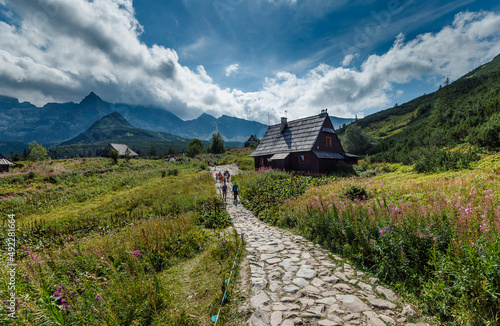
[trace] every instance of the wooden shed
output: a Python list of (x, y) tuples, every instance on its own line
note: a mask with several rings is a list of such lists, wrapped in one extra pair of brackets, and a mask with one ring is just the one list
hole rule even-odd
[(3, 172), (9, 172), (9, 169), (11, 165), (15, 165), (16, 164), (6, 158), (0, 153), (0, 173)]
[(326, 110), (322, 110), (321, 114), (288, 122), (286, 118), (281, 118), (281, 123), (269, 127), (257, 148), (250, 156), (254, 158), (255, 168), (268, 167), (289, 171), (293, 171), (311, 173), (328, 173), (334, 171), (338, 164), (353, 164), (357, 163), (357, 156), (351, 154), (345, 153), (331, 122)]
[(98, 154), (98, 156), (109, 157), (110, 152), (113, 148), (114, 149), (118, 152), (119, 156), (125, 156), (127, 152), (127, 148), (129, 151), (129, 155), (133, 157), (139, 156), (140, 155), (133, 151), (125, 144), (119, 144), (111, 143), (107, 145), (107, 146), (103, 151)]

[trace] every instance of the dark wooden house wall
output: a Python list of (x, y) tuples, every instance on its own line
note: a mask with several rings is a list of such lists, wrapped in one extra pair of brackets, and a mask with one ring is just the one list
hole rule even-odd
[(9, 172), (9, 165), (0, 165), (0, 172)]

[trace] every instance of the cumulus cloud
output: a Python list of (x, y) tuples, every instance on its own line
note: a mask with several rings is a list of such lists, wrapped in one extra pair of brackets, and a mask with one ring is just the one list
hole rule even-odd
[[(276, 122), (283, 110), (288, 110), (288, 118), (298, 118), (318, 113), (322, 108), (328, 108), (330, 114), (347, 117), (374, 108), (383, 109), (401, 92), (393, 85), (431, 76), (448, 76), (456, 78), (500, 53), (500, 15), (487, 12), (465, 12), (457, 15), (453, 23), (437, 33), (424, 34), (405, 42), (404, 35), (400, 34), (386, 54), (369, 56), (359, 67), (348, 67), (356, 55), (344, 57), (343, 68), (321, 63), (301, 77), (283, 70), (266, 78), (260, 90), (248, 93), (237, 89), (222, 88), (215, 84), (202, 65), (193, 70), (179, 63), (179, 54), (174, 50), (160, 45), (148, 46), (140, 41), (139, 37), (145, 31), (135, 16), (132, 0), (46, 0), (1, 0), (16, 16), (16, 24), (0, 22), (0, 93), (41, 104), (51, 101), (77, 101), (92, 90), (110, 102), (152, 105), (164, 107), (183, 118), (193, 118), (204, 112), (219, 116), (223, 114), (266, 122), (269, 113)], [(239, 64), (233, 64), (225, 68), (227, 77), (238, 71)], [(202, 38), (191, 50), (204, 44)]]
[(228, 77), (235, 73), (239, 70), (239, 64), (235, 63), (237, 64), (232, 64), (226, 67), (225, 70), (225, 75)]

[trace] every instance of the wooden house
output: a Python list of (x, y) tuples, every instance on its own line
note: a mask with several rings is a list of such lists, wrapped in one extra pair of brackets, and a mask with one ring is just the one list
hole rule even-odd
[(358, 157), (355, 155), (345, 153), (326, 110), (322, 110), (321, 114), (288, 122), (286, 118), (281, 118), (281, 123), (269, 127), (257, 148), (250, 156), (254, 158), (255, 168), (266, 167), (270, 167), (283, 170), (310, 173), (328, 173), (334, 170), (338, 164), (356, 164)]
[(98, 154), (98, 156), (107, 157), (109, 157), (110, 152), (113, 148), (114, 149), (118, 152), (119, 156), (125, 156), (128, 148), (128, 150), (131, 157), (136, 157), (140, 155), (133, 151), (125, 144), (119, 144), (111, 143), (107, 145), (107, 146), (103, 151)]
[(9, 169), (11, 165), (15, 165), (16, 164), (6, 158), (0, 153), (0, 173), (3, 172), (9, 172)]
[(248, 147), (254, 145), (258, 140), (257, 136), (255, 135), (251, 135), (245, 143), (244, 141), (244, 147)]

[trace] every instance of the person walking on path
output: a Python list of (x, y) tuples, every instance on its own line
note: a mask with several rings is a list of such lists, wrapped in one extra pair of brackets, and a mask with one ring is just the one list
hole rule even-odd
[(238, 193), (238, 189), (239, 187), (236, 182), (235, 182), (233, 186), (234, 200), (235, 201), (237, 201)]
[(226, 202), (227, 196), (227, 186), (225, 182), (224, 183), (222, 186), (222, 191), (224, 203)]

